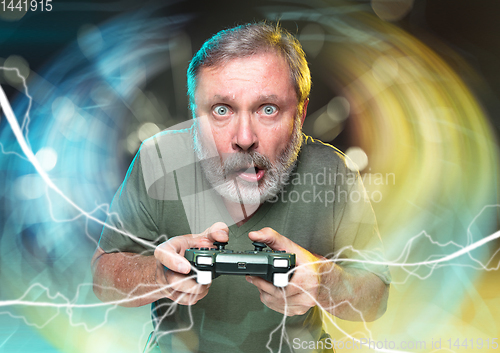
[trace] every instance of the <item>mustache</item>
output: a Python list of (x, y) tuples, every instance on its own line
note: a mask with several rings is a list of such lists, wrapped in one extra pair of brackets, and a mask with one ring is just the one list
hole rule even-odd
[(238, 152), (229, 154), (227, 158), (224, 160), (223, 167), (225, 176), (243, 170), (247, 170), (251, 168), (256, 168), (261, 169), (268, 170), (272, 168), (272, 164), (268, 157), (260, 153), (255, 151), (249, 152)]

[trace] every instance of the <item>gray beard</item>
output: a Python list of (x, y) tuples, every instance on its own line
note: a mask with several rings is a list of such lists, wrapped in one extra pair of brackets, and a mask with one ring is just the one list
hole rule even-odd
[[(208, 151), (199, 135), (199, 127), (196, 119), (193, 128), (193, 143), (196, 154), (199, 160), (206, 178), (214, 189), (224, 198), (232, 202), (249, 205), (260, 204), (275, 197), (287, 183), (291, 173), (295, 166), (302, 143), (302, 135), (300, 119), (298, 116), (294, 122), (293, 130), (290, 142), (287, 146), (279, 155), (276, 162), (272, 163), (269, 158), (255, 151), (245, 152), (236, 152), (227, 156), (223, 163), (220, 156), (208, 157)], [(254, 167), (266, 170), (263, 178), (257, 182), (250, 182), (237, 178), (228, 177), (237, 171), (244, 169), (251, 172)]]

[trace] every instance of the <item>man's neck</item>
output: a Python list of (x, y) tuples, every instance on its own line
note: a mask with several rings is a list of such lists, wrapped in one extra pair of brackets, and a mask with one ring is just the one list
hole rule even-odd
[(237, 226), (239, 227), (246, 223), (259, 208), (262, 204), (244, 204), (232, 202), (227, 200), (223, 198), (224, 203), (227, 210)]

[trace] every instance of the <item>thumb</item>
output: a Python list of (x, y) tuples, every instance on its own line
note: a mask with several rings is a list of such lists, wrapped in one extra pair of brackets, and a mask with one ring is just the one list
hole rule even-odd
[(155, 258), (163, 264), (167, 268), (176, 272), (185, 274), (189, 273), (191, 269), (189, 262), (179, 253), (188, 246), (188, 238), (184, 236), (176, 236), (161, 244), (157, 246), (154, 252)]
[(269, 247), (274, 250), (284, 250), (290, 253), (295, 252), (295, 248), (299, 246), (277, 232), (271, 228), (267, 227), (262, 229), (258, 231), (253, 231), (248, 234), (249, 237), (252, 241), (265, 243)]
[(317, 257), (302, 247), (291, 240), (275, 231), (271, 228), (264, 228), (258, 231), (254, 231), (249, 233), (249, 238), (253, 241), (262, 242), (269, 246), (272, 250), (283, 250), (288, 253), (295, 254), (296, 258), (296, 267), (303, 264), (314, 263), (318, 261), (318, 257)]
[(229, 235), (229, 231), (228, 227), (225, 223), (221, 222), (216, 222), (218, 223), (215, 223), (204, 231), (204, 232), (200, 234), (200, 236), (204, 236), (212, 243), (216, 241), (223, 242), (228, 242)]

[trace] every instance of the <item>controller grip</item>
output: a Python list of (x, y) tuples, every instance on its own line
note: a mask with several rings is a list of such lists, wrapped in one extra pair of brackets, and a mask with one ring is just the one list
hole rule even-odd
[(274, 273), (273, 276), (273, 285), (277, 287), (286, 287), (288, 284), (289, 283), (288, 278), (288, 273)]
[(212, 271), (204, 271), (198, 270), (196, 275), (196, 279), (197, 283), (203, 285), (210, 284), (212, 281)]

